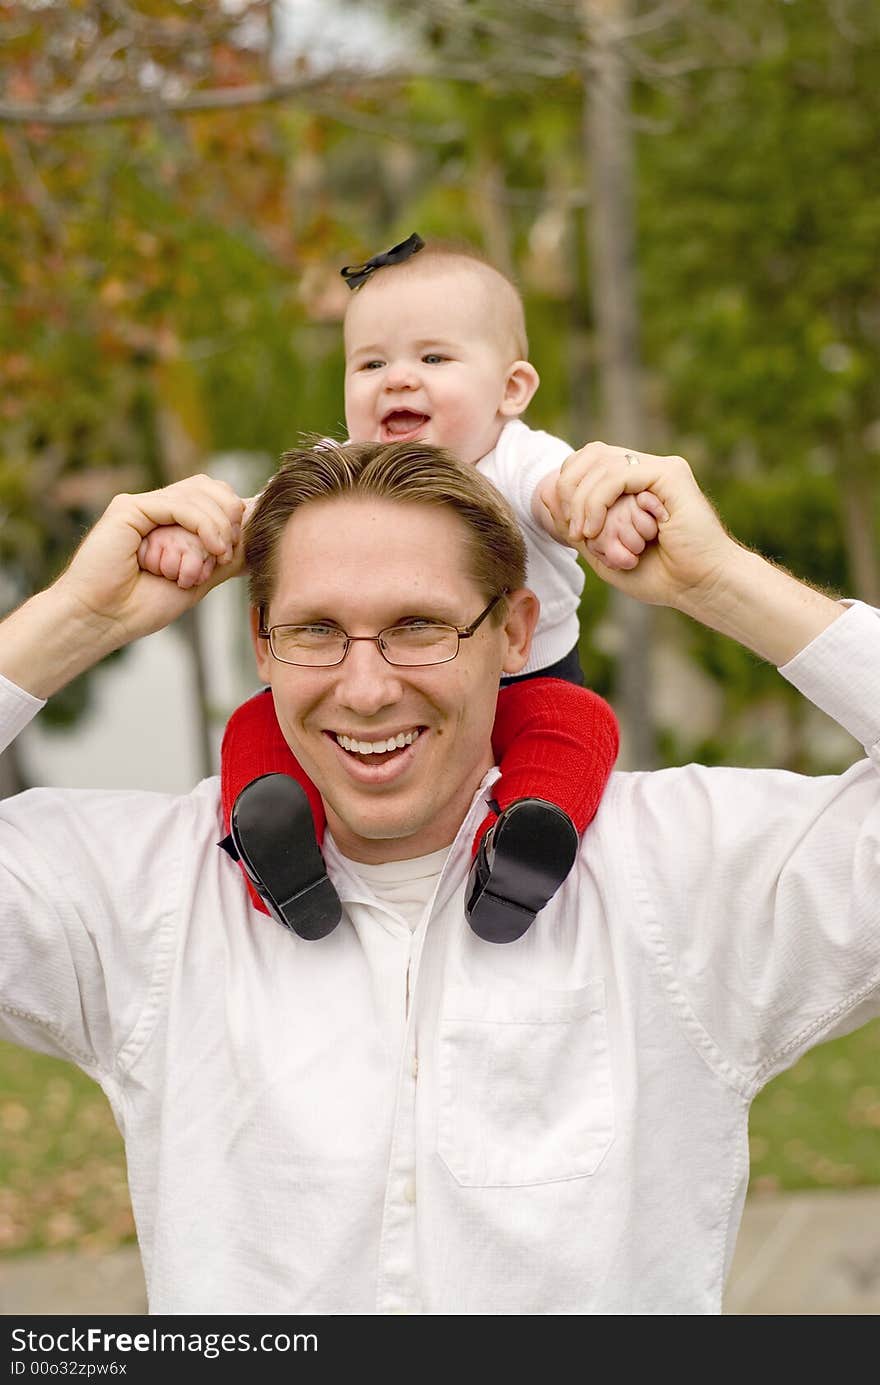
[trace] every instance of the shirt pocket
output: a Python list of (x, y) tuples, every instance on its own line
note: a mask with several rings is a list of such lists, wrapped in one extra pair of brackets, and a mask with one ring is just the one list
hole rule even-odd
[(460, 1185), (477, 1187), (537, 1184), (588, 1176), (597, 1170), (614, 1137), (614, 1112), (603, 981), (597, 980), (575, 990), (487, 996), (458, 987), (448, 993), (439, 1031), (439, 1104), (438, 1153)]

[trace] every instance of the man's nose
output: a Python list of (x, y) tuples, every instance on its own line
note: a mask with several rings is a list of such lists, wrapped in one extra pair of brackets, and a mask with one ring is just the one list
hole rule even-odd
[(353, 641), (350, 645), (345, 659), (339, 669), (337, 688), (337, 696), (341, 703), (363, 717), (374, 716), (384, 708), (393, 705), (399, 700), (402, 694), (401, 670), (385, 661), (374, 640), (361, 639)]

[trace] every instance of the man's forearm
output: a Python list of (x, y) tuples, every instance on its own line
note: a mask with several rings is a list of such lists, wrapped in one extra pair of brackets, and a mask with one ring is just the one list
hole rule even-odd
[(788, 662), (842, 614), (844, 609), (839, 603), (795, 578), (757, 554), (735, 544), (735, 550), (708, 591), (687, 595), (677, 607), (698, 621), (734, 639), (778, 667)]
[(122, 642), (112, 623), (91, 615), (67, 595), (62, 588), (53, 586), (33, 597), (0, 624), (0, 672), (13, 683), (38, 698), (47, 699), (79, 674), (99, 661)]

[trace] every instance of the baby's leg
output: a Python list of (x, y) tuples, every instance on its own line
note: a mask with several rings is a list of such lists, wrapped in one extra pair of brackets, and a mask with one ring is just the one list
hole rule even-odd
[[(495, 799), (502, 810), (521, 798), (539, 798), (555, 804), (567, 813), (580, 836), (594, 817), (619, 751), (619, 722), (609, 704), (591, 690), (554, 678), (525, 679), (500, 689), (492, 738), (494, 755), (503, 775), (495, 786)], [(478, 828), (473, 845), (474, 854), (497, 815), (490, 812)]]
[(502, 774), (494, 789), (498, 813), (490, 812), (477, 829), (473, 845), (476, 859), (469, 878), (466, 910), (473, 930), (488, 941), (512, 941), (521, 935), (567, 877), (576, 853), (577, 840), (594, 817), (620, 748), (618, 723), (610, 705), (590, 690), (556, 678), (536, 678), (514, 683), (500, 690), (493, 734), (493, 749)]
[[(276, 716), (271, 692), (267, 689), (251, 697), (231, 715), (224, 733), (221, 754), (221, 790), (224, 830), (229, 832), (232, 807), (241, 791), (253, 780), (267, 774), (278, 773), (289, 775), (298, 782), (306, 793), (314, 822), (314, 835), (319, 847), (322, 842), (326, 823), (322, 800), (316, 788), (300, 766), (283, 737)], [(249, 880), (247, 884), (253, 903), (262, 913), (270, 912)]]

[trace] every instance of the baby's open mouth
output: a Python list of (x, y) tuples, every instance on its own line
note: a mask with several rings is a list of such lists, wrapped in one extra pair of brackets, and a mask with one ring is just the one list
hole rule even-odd
[(429, 419), (427, 415), (407, 410), (394, 410), (385, 415), (382, 420), (382, 427), (386, 434), (393, 437), (398, 436), (408, 436), (428, 423)]

